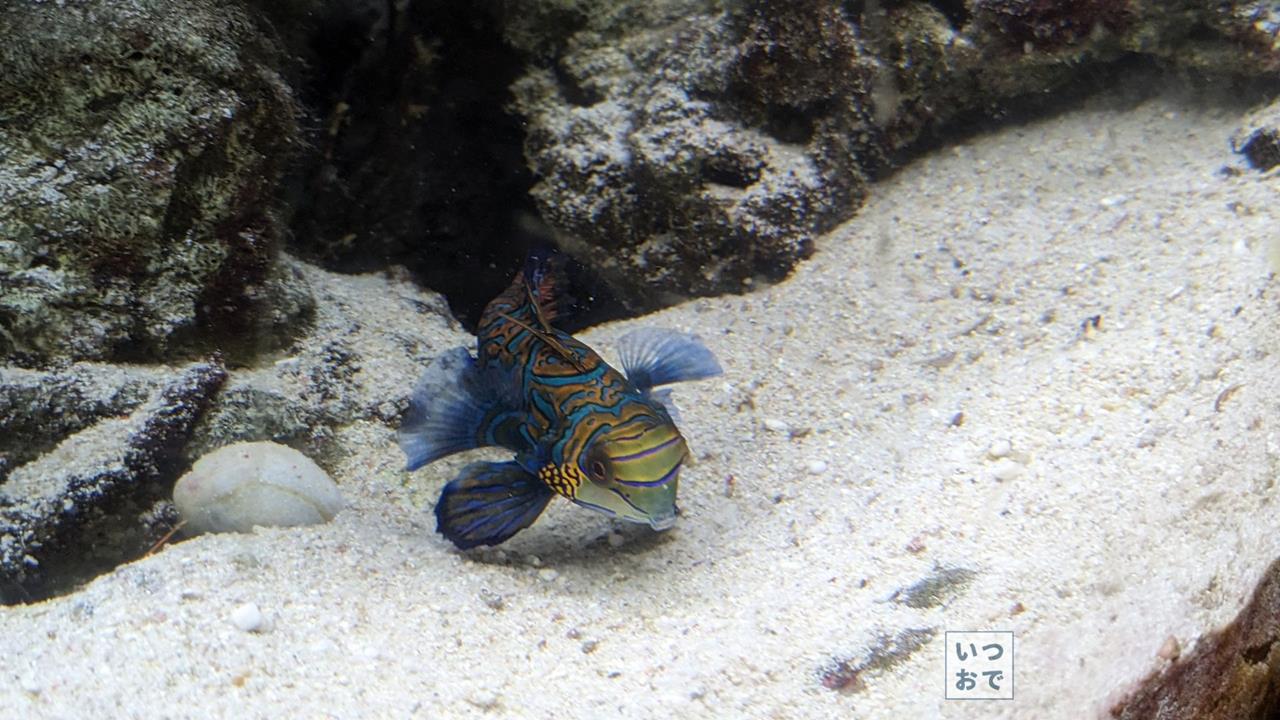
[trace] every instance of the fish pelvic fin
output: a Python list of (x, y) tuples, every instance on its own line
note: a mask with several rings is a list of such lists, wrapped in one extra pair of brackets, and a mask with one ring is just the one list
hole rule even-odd
[(671, 383), (703, 379), (720, 375), (724, 371), (714, 355), (697, 336), (668, 329), (654, 328), (638, 328), (619, 338), (618, 347), (620, 362), (628, 378), (639, 390), (646, 392), (653, 387)]
[(554, 495), (545, 485), (515, 462), (476, 462), (465, 466), (456, 478), (445, 486), (435, 509), (438, 531), (460, 549), (500, 544), (534, 522)]
[(485, 442), (486, 424), (502, 410), (518, 408), (517, 398), (511, 397), (513, 383), (499, 372), (480, 368), (468, 350), (459, 347), (442, 354), (427, 367), (411, 395), (409, 408), (399, 429), (397, 439), (406, 456), (406, 470), (413, 471), (441, 457), (493, 443)]

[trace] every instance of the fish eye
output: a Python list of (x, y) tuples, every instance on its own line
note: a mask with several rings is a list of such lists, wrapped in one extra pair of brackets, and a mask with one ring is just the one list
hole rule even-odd
[(606, 468), (602, 461), (596, 460), (591, 463), (590, 470), (592, 477), (597, 480), (606, 480)]

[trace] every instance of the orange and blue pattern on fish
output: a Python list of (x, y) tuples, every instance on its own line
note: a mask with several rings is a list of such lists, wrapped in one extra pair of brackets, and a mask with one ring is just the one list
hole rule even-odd
[(416, 387), (398, 439), (412, 471), (440, 457), (476, 447), (499, 446), (515, 452), (514, 461), (471, 463), (446, 485), (436, 506), (437, 529), (459, 548), (499, 544), (534, 522), (555, 494), (609, 515), (664, 530), (675, 524), (679, 471), (689, 451), (671, 416), (668, 390), (654, 390), (658, 385), (717, 376), (722, 371), (714, 356), (695, 336), (670, 330), (639, 329), (619, 339), (619, 356), (625, 375), (604, 362), (591, 348), (553, 327), (556, 276), (546, 258), (532, 258), (510, 287), (487, 306), (479, 324), (476, 356), (459, 347), (434, 360)]

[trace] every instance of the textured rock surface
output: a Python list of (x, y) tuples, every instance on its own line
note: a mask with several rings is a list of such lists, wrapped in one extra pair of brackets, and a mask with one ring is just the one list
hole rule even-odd
[[(855, 212), (871, 178), (939, 129), (1058, 98), (1079, 79), (1103, 76), (1126, 59), (1145, 58), (1199, 71), (1263, 77), (1276, 70), (1280, 11), (1268, 2), (1044, 0), (899, 1), (525, 0), (470, 5), (431, 0), (404, 4), (359, 0), (217, 3), (206, 0), (14, 1), (0, 18), (4, 72), (0, 87), (0, 353), (30, 365), (54, 357), (146, 359), (220, 347), (237, 357), (284, 344), (309, 305), (305, 284), (274, 262), (284, 216), (292, 213), (295, 251), (347, 272), (400, 264), (469, 316), (506, 282), (510, 258), (523, 254), (520, 214), (534, 206), (621, 299), (624, 312), (664, 305), (684, 295), (737, 291), (784, 275), (813, 249), (814, 236)], [(307, 142), (299, 142), (298, 98), (306, 105)]]
[(1133, 693), (1111, 709), (1111, 716), (1123, 720), (1174, 720), (1184, 718), (1203, 720), (1241, 720), (1278, 717), (1280, 709), (1280, 559), (1266, 571), (1248, 603), (1234, 620), (1225, 627), (1200, 639), (1194, 651), (1145, 679)]
[(317, 304), (313, 322), (285, 353), (253, 366), (234, 370), (211, 410), (196, 429), (190, 445), (183, 451), (188, 462), (225, 445), (241, 441), (272, 441), (299, 447), (323, 466), (341, 459), (345, 451), (333, 438), (334, 427), (360, 420), (371, 420), (394, 425), (407, 406), (407, 394), (429, 359), (448, 347), (474, 344), (474, 338), (461, 331), (441, 297), (421, 291), (404, 277), (372, 275), (344, 277), (286, 258), (285, 265), (303, 276), (314, 289)]
[(270, 39), (239, 5), (198, 0), (85, 0), (61, 3), (12, 0), (0, 15), (0, 171), (0, 355), (31, 363), (50, 357), (139, 359), (171, 354), (217, 338), (227, 345), (272, 339), (309, 304), (304, 285), (273, 265), (279, 237), (277, 182), (295, 147), (298, 130), (293, 95), (275, 71), (276, 57)]
[(1273, 102), (1255, 110), (1244, 119), (1240, 128), (1232, 138), (1232, 145), (1235, 150), (1243, 154), (1254, 168), (1261, 171), (1266, 171), (1280, 164), (1280, 102)]
[(339, 462), (352, 451), (334, 438), (334, 428), (364, 420), (393, 426), (405, 408), (407, 394), (427, 361), (445, 348), (474, 342), (458, 328), (441, 296), (424, 293), (406, 279), (374, 275), (341, 277), (285, 257), (281, 265), (315, 287), (317, 303), (314, 319), (286, 353), (262, 358), (258, 364), (224, 371), (219, 365), (202, 363), (186, 369), (82, 363), (55, 370), (0, 369), (0, 601), (19, 601), (66, 589), (68, 585), (138, 556), (177, 521), (168, 497), (180, 473), (201, 456), (235, 442), (269, 440), (297, 445), (323, 464)]
[[(162, 518), (149, 517), (156, 502), (168, 494), (169, 483), (183, 463), (180, 452), (215, 392), (225, 379), (225, 371), (217, 363), (201, 363), (179, 370), (140, 370), (128, 375), (106, 371), (97, 374), (99, 381), (115, 376), (103, 398), (76, 405), (64, 393), (83, 377), (95, 377), (95, 368), (86, 367), (33, 379), (20, 371), (0, 373), (0, 388), (32, 389), (33, 404), (26, 413), (29, 427), (45, 427), (47, 441), (58, 441), (54, 448), (0, 476), (0, 601), (18, 601), (59, 589), (58, 584), (112, 566), (122, 560), (118, 555), (136, 556), (145, 550)], [(75, 424), (40, 422), (65, 410), (69, 414), (81, 414)], [(136, 393), (147, 387), (145, 402), (138, 403)], [(122, 414), (111, 418), (100, 414), (109, 409)], [(70, 432), (64, 439), (51, 433)]]
[(744, 289), (757, 276), (779, 278), (811, 251), (814, 235), (855, 212), (870, 177), (927, 133), (972, 113), (1000, 115), (1006, 106), (1049, 101), (1075, 80), (1097, 75), (1122, 58), (1145, 57), (1208, 72), (1264, 76), (1277, 67), (1275, 10), (1267, 3), (1236, 3), (992, 0), (965, 2), (836, 2), (832, 0), (724, 3), (694, 0), (606, 3), (529, 0), (508, 4), (504, 22), (509, 41), (541, 60), (515, 85), (516, 107), (528, 122), (526, 153), (540, 179), (532, 191), (542, 215), (569, 236), (562, 240), (603, 272), (633, 310), (663, 305), (682, 293), (706, 294)]

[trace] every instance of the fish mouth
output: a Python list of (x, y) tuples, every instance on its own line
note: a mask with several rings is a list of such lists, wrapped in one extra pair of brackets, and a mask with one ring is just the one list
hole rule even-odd
[(677, 517), (675, 512), (669, 513), (657, 516), (652, 516), (648, 518), (648, 523), (653, 530), (661, 532), (669, 529), (675, 525)]

